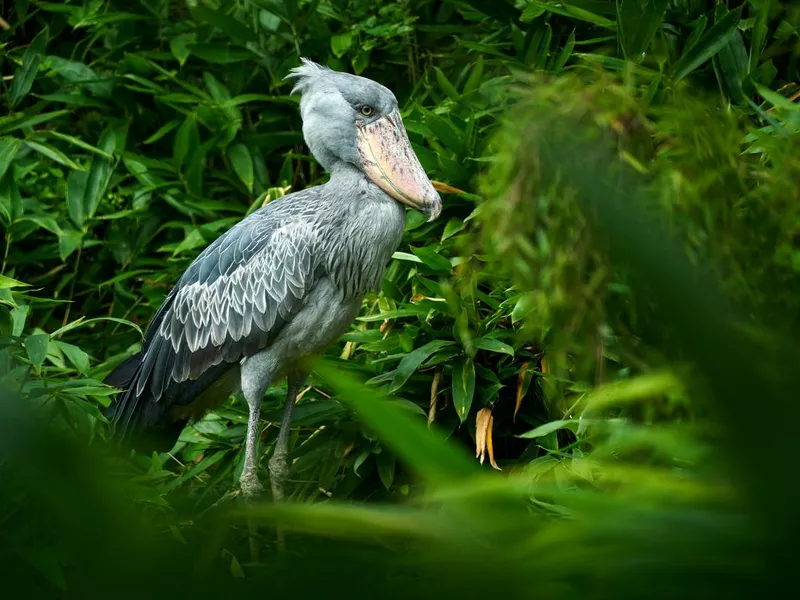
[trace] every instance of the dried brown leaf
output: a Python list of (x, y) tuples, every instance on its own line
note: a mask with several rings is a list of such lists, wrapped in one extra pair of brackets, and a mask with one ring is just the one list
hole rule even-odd
[(431, 182), (436, 190), (443, 193), (459, 194), (460, 193), (462, 194), (467, 193), (460, 189), (445, 183), (433, 180)]
[(476, 434), (475, 438), (476, 442), (476, 458), (480, 458), (480, 462), (482, 465), (485, 459), (486, 451), (487, 433), (492, 415), (491, 413), (491, 409), (485, 407), (480, 409), (476, 415)]
[(502, 470), (497, 464), (495, 460), (493, 449), (493, 439), (492, 435), (493, 423), (493, 416), (490, 411), (487, 428), (486, 439), (486, 447), (491, 465), (494, 469), (498, 470)]
[(434, 376), (431, 386), (430, 395), (430, 404), (427, 421), (429, 428), (435, 419), (438, 402), (438, 388), (441, 375), (441, 369), (437, 369)]
[(532, 376), (532, 374), (529, 368), (529, 362), (525, 361), (522, 365), (518, 377), (516, 392), (516, 399), (513, 417), (515, 419), (520, 408), (525, 392), (527, 388), (527, 384)]

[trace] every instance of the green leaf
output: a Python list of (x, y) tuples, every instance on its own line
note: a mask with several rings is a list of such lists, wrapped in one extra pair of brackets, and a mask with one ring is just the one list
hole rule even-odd
[(365, 322), (384, 321), (382, 320), (392, 319), (410, 316), (423, 316), (428, 313), (428, 309), (419, 307), (414, 307), (412, 308), (406, 308), (358, 317), (357, 320)]
[(13, 169), (9, 169), (6, 173), (4, 177), (0, 179), (0, 209), (8, 222), (21, 218), (24, 213), (23, 199), (22, 199)]
[(217, 43), (191, 43), (186, 45), (191, 54), (209, 63), (224, 64), (228, 64), (250, 60), (254, 60), (255, 56), (251, 51), (244, 47), (227, 44)]
[(25, 325), (30, 309), (30, 305), (19, 305), (10, 311), (12, 322), (12, 336), (17, 337), (21, 336), (24, 330)]
[(396, 260), (406, 261), (421, 264), (424, 262), (418, 257), (412, 254), (404, 252), (397, 251), (393, 253), (392, 258)]
[(74, 345), (59, 341), (55, 341), (56, 346), (60, 349), (80, 373), (84, 375), (88, 374), (90, 366), (88, 355), (81, 349)]
[(557, 56), (553, 65), (552, 70), (559, 73), (563, 68), (573, 52), (575, 44), (575, 30), (573, 29), (566, 43)]
[(17, 152), (22, 144), (22, 140), (11, 137), (2, 137), (0, 140), (0, 180), (9, 168)]
[[(106, 191), (113, 169), (112, 159), (104, 156), (95, 156), (92, 161), (86, 183), (86, 189), (84, 199), (84, 209), (86, 218), (93, 218), (100, 201)], [(99, 149), (108, 155), (112, 153), (116, 146), (116, 134), (113, 128), (109, 126), (101, 135), (98, 145)]]
[(425, 117), (425, 122), (437, 141), (444, 145), (446, 149), (458, 155), (462, 153), (464, 145), (462, 132), (458, 131), (449, 120), (432, 113), (427, 113)]
[(59, 242), (59, 254), (62, 262), (65, 262), (70, 255), (79, 247), (83, 239), (83, 232), (71, 229), (63, 230), (58, 234)]
[(442, 241), (446, 240), (464, 229), (466, 225), (464, 221), (460, 219), (453, 217), (448, 222), (445, 226), (442, 236)]
[(401, 388), (409, 378), (423, 362), (440, 349), (453, 344), (454, 342), (446, 340), (433, 340), (405, 355), (399, 363), (389, 391), (394, 392)]
[(9, 92), (9, 104), (12, 109), (16, 107), (23, 98), (27, 95), (31, 88), (37, 74), (41, 62), (42, 56), (48, 42), (48, 29), (45, 27), (33, 40), (24, 53), (21, 66), (16, 71)]
[(373, 454), (368, 451), (364, 451), (356, 458), (353, 464), (353, 472), (360, 477), (358, 473), (359, 467)]
[(46, 356), (50, 338), (49, 334), (34, 334), (27, 337), (25, 341), (26, 350), (31, 363), (35, 366), (37, 370), (41, 367)]
[(369, 65), (370, 53), (365, 51), (357, 53), (352, 59), (351, 63), (356, 74), (361, 74), (367, 67)]
[(100, 149), (87, 143), (80, 139), (73, 136), (61, 133), (57, 131), (52, 130), (47, 132), (47, 135), (54, 137), (92, 153), (101, 156), (108, 158), (111, 158), (111, 154), (107, 153)]
[(493, 338), (484, 336), (484, 337), (477, 338), (472, 340), (472, 345), (476, 348), (492, 352), (503, 353), (513, 357), (515, 353), (513, 348), (511, 346)]
[(754, 86), (761, 97), (768, 102), (777, 108), (788, 111), (796, 111), (800, 110), (800, 104), (791, 101), (787, 98), (778, 93), (771, 90), (770, 89), (758, 84), (754, 84)]
[(207, 470), (229, 454), (225, 451), (217, 451), (206, 455), (201, 461), (165, 486), (165, 491), (171, 491), (175, 489), (185, 482), (193, 478)]
[(452, 266), (450, 260), (438, 254), (429, 248), (424, 247), (420, 248), (411, 247), (412, 252), (428, 267), (435, 271), (448, 273), (452, 271)]
[(454, 530), (434, 511), (425, 512), (398, 506), (371, 506), (367, 504), (353, 505), (331, 502), (319, 503), (259, 503), (246, 507), (247, 518), (252, 521), (265, 523), (289, 531), (299, 532), (325, 538), (362, 539), (371, 541), (393, 539), (420, 541), (431, 543), (453, 539)]
[(533, 439), (545, 436), (561, 429), (569, 429), (574, 432), (578, 429), (579, 421), (575, 419), (567, 419), (565, 420), (558, 420), (546, 423), (528, 432), (519, 435), (520, 438)]
[(180, 127), (175, 137), (173, 148), (173, 160), (176, 167), (180, 168), (186, 163), (189, 156), (197, 153), (200, 146), (200, 140), (196, 120), (194, 115), (189, 115)]
[(473, 399), (475, 388), (475, 369), (474, 364), (471, 358), (460, 358), (453, 367), (452, 382), (452, 391), (454, 406), (462, 424), (468, 417)]
[(17, 287), (29, 287), (29, 284), (24, 283), (12, 278), (0, 274), (0, 289), (9, 289)]
[(435, 484), (456, 480), (476, 474), (478, 469), (465, 453), (449, 443), (433, 428), (429, 430), (424, 419), (413, 415), (405, 408), (398, 406), (378, 390), (365, 386), (343, 371), (333, 361), (325, 360), (317, 363), (315, 370), (337, 393), (339, 401), (354, 410), (361, 421), (376, 432), (381, 442), (386, 444), (397, 456), (428, 482)]
[(483, 57), (479, 55), (477, 60), (464, 87), (464, 93), (467, 94), (474, 92), (479, 88), (482, 81), (484, 64), (483, 61)]
[(585, 407), (584, 416), (602, 410), (611, 405), (617, 405), (623, 403), (634, 402), (680, 390), (682, 385), (679, 379), (672, 372), (656, 372), (637, 376), (635, 378), (608, 383), (589, 392), (582, 398), (580, 403)]
[(36, 115), (21, 114), (13, 116), (0, 117), (0, 134), (6, 134), (19, 129), (25, 129), (44, 123), (62, 116), (68, 116), (71, 111), (65, 109)]
[(250, 193), (253, 191), (254, 181), (254, 174), (253, 159), (247, 147), (244, 144), (238, 143), (230, 146), (227, 151), (228, 157), (235, 172), (239, 178), (244, 184)]
[(391, 488), (394, 478), (396, 466), (396, 459), (394, 454), (385, 450), (376, 455), (376, 463), (379, 476), (383, 484), (387, 490)]
[(733, 35), (737, 32), (737, 28), (741, 15), (741, 6), (739, 8), (728, 13), (711, 27), (691, 48), (687, 49), (673, 67), (672, 79), (676, 83), (684, 78), (711, 58), (730, 42)]
[(355, 36), (354, 32), (345, 32), (347, 33), (336, 34), (331, 37), (331, 49), (333, 53), (337, 58), (341, 58), (352, 46)]
[(62, 152), (56, 148), (48, 144), (41, 142), (36, 142), (26, 139), (25, 144), (35, 151), (56, 162), (75, 170), (84, 170), (82, 167), (73, 161)]
[(199, 6), (191, 9), (191, 14), (194, 19), (208, 24), (226, 33), (232, 40), (249, 42), (258, 40), (257, 34), (242, 22), (220, 10), (215, 10), (205, 7)]
[(619, 37), (625, 58), (637, 62), (641, 60), (643, 53), (647, 50), (661, 23), (667, 10), (668, 0), (617, 0), (617, 22), (619, 30)]
[(231, 100), (231, 95), (227, 88), (209, 72), (205, 72), (203, 75), (204, 82), (212, 98), (219, 103), (226, 103)]
[(47, 63), (50, 68), (67, 81), (89, 91), (91, 94), (100, 98), (111, 98), (114, 88), (113, 81), (107, 77), (100, 74), (82, 62), (72, 61), (67, 60), (58, 56), (51, 55), (47, 57)]
[(176, 119), (167, 122), (163, 125), (153, 134), (142, 143), (147, 144), (151, 144), (157, 141), (162, 138), (168, 133), (181, 124), (181, 120)]
[(460, 100), (460, 95), (454, 85), (449, 81), (444, 73), (438, 67), (434, 67), (438, 84), (440, 88), (448, 97), (457, 102)]
[(196, 41), (196, 34), (192, 33), (186, 33), (170, 38), (169, 42), (171, 51), (173, 55), (182, 67), (183, 65), (191, 54), (188, 46)]
[(532, 0), (528, 5), (522, 15), (522, 20), (531, 20), (540, 14), (542, 9), (552, 13), (572, 18), (590, 23), (606, 28), (613, 29), (616, 25), (614, 21), (588, 10), (573, 5), (560, 2), (549, 2)]
[(87, 171), (71, 171), (67, 178), (66, 199), (70, 218), (77, 227), (82, 228), (86, 220), (86, 213), (84, 203), (84, 199), (86, 195), (86, 187), (89, 175)]
[(752, 4), (756, 14), (756, 18), (753, 27), (750, 44), (749, 59), (749, 73), (755, 71), (758, 65), (760, 57), (766, 42), (768, 30), (768, 22), (769, 12), (772, 2), (768, 0), (763, 0)]
[(51, 334), (53, 338), (57, 338), (67, 332), (90, 324), (102, 322), (112, 322), (125, 325), (130, 327), (139, 333), (143, 338), (143, 333), (140, 327), (134, 323), (125, 319), (114, 317), (99, 317), (88, 319), (82, 317), (60, 328)]
[(267, 10), (262, 9), (259, 12), (258, 20), (260, 25), (267, 30), (271, 32), (275, 32), (279, 29), (281, 22), (281, 18), (277, 15)]

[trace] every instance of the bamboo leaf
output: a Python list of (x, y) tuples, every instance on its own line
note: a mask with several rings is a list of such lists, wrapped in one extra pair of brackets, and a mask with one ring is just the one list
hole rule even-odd
[(73, 161), (62, 152), (56, 148), (46, 143), (27, 140), (26, 139), (25, 144), (32, 149), (46, 157), (58, 163), (75, 170), (84, 170), (82, 167)]
[(455, 364), (453, 368), (452, 383), (452, 391), (454, 406), (462, 424), (468, 417), (475, 390), (475, 367), (472, 358), (461, 358)]
[(389, 391), (394, 392), (400, 389), (421, 364), (440, 349), (454, 344), (454, 342), (446, 340), (434, 340), (420, 347), (405, 355), (398, 365)]
[(97, 210), (99, 203), (107, 188), (114, 166), (110, 157), (116, 146), (116, 133), (112, 127), (108, 127), (102, 134), (98, 143), (98, 148), (108, 156), (97, 156), (92, 160), (85, 186), (84, 207), (84, 213), (87, 219), (92, 218)]
[(422, 477), (432, 483), (443, 483), (472, 475), (477, 469), (462, 452), (448, 443), (433, 429), (429, 430), (425, 420), (411, 414), (407, 409), (398, 406), (375, 389), (368, 388), (327, 361), (321, 361), (314, 369), (337, 392), (339, 401), (353, 409), (364, 423), (376, 431), (378, 436), (393, 452)]
[(581, 422), (575, 419), (566, 419), (553, 421), (540, 426), (528, 432), (519, 435), (519, 437), (527, 439), (534, 439), (548, 435), (561, 429), (569, 429), (575, 432)]
[(254, 180), (254, 175), (253, 160), (248, 148), (243, 144), (240, 143), (231, 145), (228, 149), (228, 157), (234, 170), (239, 178), (250, 192), (253, 192)]
[(33, 40), (23, 55), (22, 64), (16, 71), (9, 92), (9, 104), (12, 109), (16, 107), (20, 102), (29, 92), (37, 75), (43, 54), (48, 42), (48, 29), (45, 27)]
[(678, 61), (673, 67), (672, 78), (675, 83), (680, 81), (710, 59), (729, 43), (736, 32), (736, 28), (741, 17), (741, 7), (728, 13), (711, 27), (692, 47), (687, 49)]
[(25, 349), (26, 347), (28, 357), (31, 363), (38, 371), (41, 367), (46, 356), (50, 338), (49, 334), (34, 334), (27, 337), (25, 341)]
[(0, 138), (0, 179), (2, 179), (6, 172), (10, 167), (15, 156), (22, 144), (22, 140), (11, 137)]
[(659, 28), (667, 10), (668, 0), (617, 0), (617, 22), (619, 29), (619, 37), (625, 57), (630, 60), (639, 62), (643, 54), (651, 44), (652, 40)]
[(503, 353), (513, 357), (515, 353), (512, 347), (494, 338), (484, 336), (479, 338), (473, 339), (472, 342), (473, 346), (479, 349), (497, 353)]

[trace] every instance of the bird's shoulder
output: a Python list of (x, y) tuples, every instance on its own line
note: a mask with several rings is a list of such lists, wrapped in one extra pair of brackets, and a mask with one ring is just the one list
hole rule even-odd
[[(320, 188), (309, 188), (279, 198), (256, 210), (229, 229), (203, 250), (192, 262), (174, 286), (159, 308), (148, 326), (145, 342), (145, 348), (168, 314), (176, 309), (176, 299), (180, 304), (196, 295), (191, 291), (212, 286), (219, 287), (236, 275), (239, 280), (245, 275), (258, 271), (262, 284), (269, 285), (282, 275), (307, 280), (313, 267), (311, 257), (317, 233), (316, 212), (315, 207), (320, 202), (321, 192)], [(274, 277), (264, 277), (271, 271)]]
[(308, 244), (314, 236), (317, 228), (317, 212), (314, 207), (319, 203), (321, 194), (317, 188), (310, 188), (282, 197), (269, 203), (253, 212), (222, 235), (205, 249), (193, 262), (178, 282), (178, 287), (199, 283), (208, 283), (228, 274), (271, 246), (280, 246), (276, 250), (291, 250), (298, 245)]

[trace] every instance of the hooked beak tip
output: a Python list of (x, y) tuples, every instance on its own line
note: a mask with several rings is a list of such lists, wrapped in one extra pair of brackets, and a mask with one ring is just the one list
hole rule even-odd
[(434, 221), (436, 219), (440, 216), (442, 207), (441, 199), (438, 193), (434, 191), (433, 197), (423, 205), (422, 210), (423, 213), (428, 216), (428, 222)]

